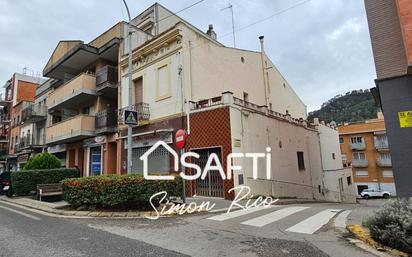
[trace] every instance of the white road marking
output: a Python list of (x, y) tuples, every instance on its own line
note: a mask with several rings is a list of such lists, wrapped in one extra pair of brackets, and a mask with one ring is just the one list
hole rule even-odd
[(265, 207), (261, 206), (262, 207), (256, 207), (245, 210), (244, 209), (236, 211), (231, 212), (218, 215), (207, 218), (208, 219), (218, 221), (223, 221), (234, 218), (238, 217), (252, 213), (263, 210), (268, 209), (275, 207), (276, 206), (269, 206)]
[(320, 212), (287, 229), (286, 230), (286, 231), (298, 233), (309, 234), (313, 234), (323, 226), (329, 222), (339, 211), (342, 211), (339, 209), (327, 209), (325, 210)]
[(335, 227), (342, 228), (346, 228), (347, 223), (347, 219), (349, 215), (352, 211), (350, 210), (346, 210), (342, 212), (335, 218)]
[(14, 209), (2, 206), (0, 206), (1, 209), (4, 209), (15, 213), (26, 217), (34, 220), (39, 220), (41, 219), (37, 217), (29, 214), (27, 214), (23, 212), (16, 210), (14, 210)]
[(251, 219), (241, 223), (241, 224), (246, 225), (258, 227), (262, 227), (269, 224), (277, 221), (293, 214), (304, 210), (310, 208), (308, 207), (301, 207), (297, 206), (299, 207), (290, 207), (275, 211), (268, 214)]

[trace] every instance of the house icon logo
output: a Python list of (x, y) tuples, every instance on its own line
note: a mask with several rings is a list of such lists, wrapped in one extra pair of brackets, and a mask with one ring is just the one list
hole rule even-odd
[(163, 141), (158, 141), (143, 154), (140, 158), (143, 162), (143, 174), (145, 179), (150, 180), (174, 180), (174, 176), (168, 175), (170, 176), (161, 176), (149, 175), (148, 168), (148, 159), (149, 155), (159, 147), (162, 146), (170, 153), (173, 155), (174, 161), (174, 171), (178, 173), (179, 167), (179, 157), (177, 153), (166, 143)]

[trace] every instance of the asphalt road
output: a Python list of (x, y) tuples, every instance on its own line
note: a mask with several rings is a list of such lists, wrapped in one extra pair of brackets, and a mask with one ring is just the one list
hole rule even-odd
[[(263, 257), (276, 256), (344, 257), (348, 256), (371, 257), (372, 255), (357, 248), (346, 240), (343, 234), (334, 227), (338, 216), (345, 210), (350, 213), (349, 220), (361, 218), (359, 213), (365, 212), (360, 205), (314, 204), (280, 206), (237, 216), (223, 217), (218, 214), (204, 214), (167, 218), (162, 218), (158, 220), (138, 219), (129, 220), (123, 219), (72, 219), (51, 217), (0, 202), (0, 256), (22, 257), (27, 256), (186, 256), (208, 257), (213, 256), (254, 256)], [(313, 225), (325, 219), (325, 224), (318, 227)], [(328, 215), (337, 209), (342, 211), (338, 214)], [(305, 234), (308, 229), (313, 231)]]
[(45, 216), (2, 203), (0, 203), (0, 257), (23, 257), (27, 256), (36, 257), (60, 256), (64, 257), (91, 256), (101, 257), (108, 256), (188, 256), (179, 253), (136, 240), (130, 239), (107, 232), (91, 228), (86, 225), (77, 223), (73, 220), (64, 219)]

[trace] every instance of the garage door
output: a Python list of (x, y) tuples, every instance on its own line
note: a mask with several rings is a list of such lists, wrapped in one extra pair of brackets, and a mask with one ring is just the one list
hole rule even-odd
[[(170, 161), (170, 155), (168, 151), (164, 147), (160, 146), (149, 155), (148, 160), (148, 169), (149, 173), (165, 174), (169, 174), (170, 170), (170, 164), (169, 159)], [(134, 148), (132, 154), (132, 159), (133, 163), (132, 168), (132, 173), (139, 174), (143, 174), (143, 161), (140, 160), (140, 158), (145, 152), (149, 150), (150, 147), (143, 147), (141, 148)]]

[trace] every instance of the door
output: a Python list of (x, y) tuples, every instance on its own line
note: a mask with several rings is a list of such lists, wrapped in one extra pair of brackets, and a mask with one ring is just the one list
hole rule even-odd
[[(220, 197), (224, 197), (224, 185), (223, 180), (218, 171), (212, 170), (214, 171), (209, 171), (205, 179), (203, 180), (200, 178), (195, 181), (195, 195), (205, 196)], [(219, 147), (215, 148), (208, 148), (192, 150), (190, 151), (197, 153), (200, 157), (199, 159), (193, 158), (192, 162), (200, 167), (203, 171), (208, 159), (211, 153), (215, 153), (218, 157), (222, 164), (221, 149), (222, 148)], [(212, 163), (212, 165), (216, 165), (216, 163)]]
[(91, 170), (90, 175), (93, 176), (98, 176), (102, 174), (102, 157), (101, 148), (100, 146), (98, 147), (94, 147), (90, 149), (90, 172)]

